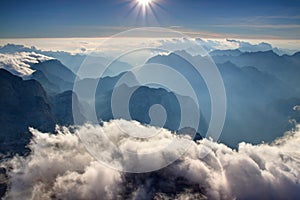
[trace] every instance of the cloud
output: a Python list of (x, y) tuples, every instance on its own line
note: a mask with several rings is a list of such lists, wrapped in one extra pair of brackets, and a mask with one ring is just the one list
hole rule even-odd
[[(34, 137), (29, 146), (32, 151), (28, 157), (15, 157), (4, 164), (7, 169), (11, 184), (6, 199), (50, 199), (54, 198), (61, 199), (151, 199), (155, 198), (160, 199), (166, 198), (181, 199), (199, 198), (220, 199), (297, 199), (300, 194), (300, 131), (291, 132), (270, 144), (253, 145), (244, 143), (240, 144), (238, 149), (234, 150), (224, 145), (205, 139), (192, 144), (186, 154), (169, 166), (151, 173), (129, 174), (113, 170), (96, 161), (85, 149), (79, 138), (79, 134), (86, 134), (90, 131), (104, 131), (119, 147), (134, 149), (144, 148), (148, 151), (157, 148), (157, 137), (144, 139), (142, 143), (129, 137), (123, 137), (128, 134), (142, 130), (150, 132), (157, 131), (155, 127), (143, 126), (136, 122), (127, 122), (123, 120), (114, 120), (103, 125), (103, 127), (87, 125), (78, 128), (73, 135), (70, 128), (60, 127), (57, 134), (45, 134), (31, 128)], [(106, 148), (104, 143), (98, 142), (103, 146), (97, 154), (111, 159), (111, 162), (120, 163), (119, 156), (112, 153), (110, 148)], [(173, 140), (175, 136), (166, 130), (159, 137), (163, 143)], [(123, 134), (117, 129), (122, 128)], [(154, 157), (151, 162), (158, 158)], [(174, 153), (170, 151), (167, 155)]]
[(238, 49), (242, 52), (248, 52), (269, 51), (271, 50), (280, 55), (286, 54), (291, 55), (298, 51), (285, 48), (279, 48), (275, 47), (268, 42), (258, 42), (258, 40), (246, 41), (242, 40), (228, 39), (213, 39), (191, 38), (177, 38), (175, 39), (165, 39), (159, 40), (160, 46), (158, 47), (170, 49), (174, 51), (179, 50), (185, 50), (193, 55), (205, 55), (203, 49), (209, 52), (216, 50), (229, 50)]
[(3, 68), (9, 71), (13, 74), (19, 76), (26, 76), (30, 75), (35, 71), (31, 69), (30, 65), (48, 60), (54, 59), (53, 58), (33, 52), (15, 52), (17, 53), (9, 54), (4, 54), (0, 53), (0, 68)]
[[(78, 54), (88, 54), (95, 51), (99, 53), (103, 56), (116, 56), (115, 54), (128, 48), (129, 50), (136, 46), (147, 47), (171, 47), (177, 50), (182, 50), (188, 48), (193, 49), (200, 47), (194, 46), (200, 44), (207, 51), (211, 51), (217, 49), (222, 50), (239, 48), (239, 42), (242, 42), (255, 45), (254, 43), (258, 43), (263, 41), (263, 39), (250, 40), (246, 39), (234, 40), (237, 42), (231, 42), (224, 39), (213, 38), (215, 39), (201, 38), (201, 39), (196, 35), (195, 38), (164, 38), (141, 38), (141, 40), (137, 40), (136, 38), (125, 38), (116, 40), (116, 38), (64, 38), (35, 38), (30, 40), (26, 39), (0, 39), (0, 45), (5, 45), (3, 48), (11, 53), (15, 51), (24, 51), (35, 52), (39, 54), (49, 55), (47, 53), (52, 54), (49, 56), (59, 55), (59, 52), (47, 52), (50, 51), (65, 51), (60, 53), (68, 52), (73, 55)], [(274, 47), (273, 50), (280, 55), (285, 54), (289, 54), (291, 55), (299, 50), (299, 40), (272, 40), (265, 38), (266, 42)], [(7, 44), (9, 43), (20, 44), (26, 45), (27, 46)], [(238, 36), (234, 36), (231, 38), (235, 38)]]
[(294, 105), (293, 110), (298, 111), (300, 111), (300, 106), (298, 105), (296, 106), (295, 107)]
[(95, 199), (100, 197), (106, 199), (111, 199), (115, 188), (121, 179), (119, 172), (110, 169), (95, 161), (85, 149), (81, 143), (78, 136), (70, 133), (68, 129), (64, 128), (56, 135), (44, 134), (32, 129), (31, 132), (35, 135), (30, 145), (33, 154), (26, 158), (15, 157), (8, 163), (15, 169), (10, 173), (11, 189), (6, 199), (50, 199), (54, 196), (58, 199)]
[(291, 55), (297, 51), (295, 50), (286, 49), (274, 47), (270, 44), (266, 42), (261, 42), (257, 44), (253, 44), (249, 42), (245, 41), (231, 39), (227, 39), (226, 41), (233, 44), (236, 44), (238, 49), (243, 52), (250, 52), (267, 51), (274, 51), (276, 54), (281, 55), (287, 54)]
[(266, 42), (261, 42), (257, 44), (251, 43), (247, 41), (238, 40), (230, 39), (212, 39), (190, 38), (178, 38), (176, 39), (165, 39), (159, 41), (160, 45), (159, 47), (174, 50), (172, 51), (181, 50), (185, 50), (193, 55), (203, 55), (207, 54), (204, 51), (210, 52), (214, 50), (229, 50), (238, 49), (243, 52), (250, 52), (267, 51), (272, 50), (279, 55), (288, 54), (292, 54), (296, 52), (294, 50), (274, 48), (272, 45)]
[(251, 28), (272, 29), (299, 29), (300, 27), (300, 25), (298, 24), (266, 24), (233, 24), (227, 25), (227, 24), (225, 25), (211, 25), (214, 27), (218, 27), (233, 28), (237, 28), (235, 27), (242, 28)]
[(191, 54), (192, 55), (206, 55), (208, 51), (209, 52), (218, 49), (233, 49), (238, 47), (236, 44), (229, 42), (225, 40), (214, 40), (210, 39), (192, 38), (175, 38), (171, 39), (167, 39), (159, 40), (160, 46), (158, 47), (162, 48), (169, 49), (173, 51), (184, 50)]
[(228, 42), (236, 43), (238, 46), (238, 47), (241, 51), (248, 52), (265, 51), (273, 50), (273, 49), (272, 45), (268, 44), (269, 43), (262, 42), (258, 44), (252, 44), (248, 42), (237, 40), (233, 40), (227, 39)]

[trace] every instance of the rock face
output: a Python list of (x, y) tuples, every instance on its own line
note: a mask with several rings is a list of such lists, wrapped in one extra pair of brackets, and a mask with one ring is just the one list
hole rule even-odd
[[(0, 137), (0, 152), (4, 152), (8, 149), (15, 152), (22, 152), (24, 146), (29, 140), (31, 135), (28, 131), (28, 127), (32, 127), (46, 131), (53, 131), (55, 123), (55, 119), (51, 111), (51, 108), (48, 100), (47, 95), (41, 85), (36, 80), (29, 80), (25, 81), (18, 77), (13, 75), (4, 69), (0, 69), (0, 123), (1, 128)], [(10, 145), (14, 145), (14, 148), (11, 148)]]
[[(212, 57), (216, 63), (222, 77), (226, 91), (227, 105), (226, 119), (220, 140), (230, 146), (235, 147), (239, 142), (243, 141), (253, 143), (270, 142), (291, 128), (291, 119), (299, 119), (299, 111), (293, 109), (293, 107), (300, 104), (299, 102), (292, 99), (299, 99), (300, 70), (299, 65), (299, 53), (292, 56), (279, 56), (272, 51), (264, 52), (243, 53), (238, 51), (220, 51), (212, 52)], [(195, 73), (191, 64), (175, 54), (166, 55), (160, 55), (150, 58), (148, 63), (157, 63), (169, 66), (180, 73), (190, 82), (198, 97), (201, 101), (198, 102), (205, 119), (210, 119), (210, 112), (205, 111), (206, 107), (210, 108), (209, 100), (210, 96), (205, 87), (202, 78)], [(200, 56), (190, 57), (199, 63), (204, 58)]]
[[(96, 109), (97, 117), (105, 121), (116, 118), (116, 115), (120, 115), (119, 117), (129, 120), (133, 119), (142, 123), (143, 124), (150, 124), (154, 126), (163, 127), (173, 131), (177, 131), (180, 128), (181, 118), (182, 117), (186, 120), (193, 121), (197, 114), (194, 109), (196, 108), (196, 104), (191, 98), (174, 94), (174, 93), (161, 88), (150, 88), (145, 86), (137, 87), (130, 87), (124, 84), (123, 84), (115, 88), (116, 94), (119, 91), (124, 92), (124, 94), (129, 94), (133, 92), (129, 100), (128, 105), (122, 105), (117, 101), (115, 105), (114, 105), (117, 112), (113, 116), (112, 105), (112, 91), (109, 91), (103, 94), (99, 93), (96, 94)], [(202, 117), (198, 125), (198, 132), (203, 133), (207, 132), (207, 123), (206, 118)], [(127, 107), (131, 118), (127, 118), (124, 114), (123, 109)], [(188, 111), (188, 116), (182, 116), (182, 111), (181, 109)], [(158, 105), (162, 106), (157, 110), (151, 110)], [(183, 105), (179, 105), (181, 101)], [(200, 109), (199, 114), (202, 115)], [(164, 121), (166, 123), (159, 124)], [(116, 106), (121, 106), (117, 109)], [(164, 112), (161, 111), (163, 107)], [(158, 121), (154, 120), (158, 119)]]
[(73, 86), (73, 83), (76, 77), (76, 75), (59, 61), (57, 60), (49, 60), (47, 61), (38, 63), (31, 66), (32, 69), (36, 70), (36, 72), (32, 74), (31, 78), (36, 80), (40, 82), (43, 86), (46, 91), (50, 94), (55, 94), (69, 90), (72, 90)]
[(59, 86), (54, 83), (50, 82), (43, 72), (38, 70), (36, 70), (31, 76), (31, 78), (39, 82), (47, 92), (49, 94), (56, 94), (60, 92), (60, 90)]
[[(72, 106), (74, 106), (76, 110), (80, 110), (79, 101), (78, 103), (77, 97), (75, 93), (71, 91), (68, 91), (49, 97), (51, 103), (51, 107), (53, 111), (56, 121), (57, 124), (66, 126), (74, 124), (72, 108)], [(84, 117), (82, 116), (81, 116), (82, 118)], [(73, 103), (74, 105), (71, 104)]]
[(299, 80), (300, 73), (300, 69), (299, 65), (300, 63), (300, 59), (299, 52), (294, 54), (290, 56), (286, 55), (280, 56), (272, 51), (267, 51), (263, 52), (246, 52), (241, 54), (237, 56), (229, 55), (230, 54), (224, 55), (213, 55), (213, 59), (217, 64), (224, 63), (229, 61), (237, 66), (242, 67), (252, 66), (263, 72), (267, 72), (268, 74), (272, 75), (289, 86), (295, 90), (295, 94), (299, 95), (300, 91), (298, 87), (297, 87), (300, 83), (300, 78)]

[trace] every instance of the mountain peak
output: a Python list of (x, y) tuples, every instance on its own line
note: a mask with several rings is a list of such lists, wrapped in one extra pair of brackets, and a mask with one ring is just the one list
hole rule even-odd
[(231, 49), (227, 50), (215, 50), (209, 53), (212, 56), (238, 56), (242, 54), (242, 52), (238, 49)]
[(21, 80), (23, 79), (17, 76), (15, 76), (11, 73), (5, 69), (1, 68), (0, 69), (0, 78), (4, 78), (9, 80), (16, 79)]

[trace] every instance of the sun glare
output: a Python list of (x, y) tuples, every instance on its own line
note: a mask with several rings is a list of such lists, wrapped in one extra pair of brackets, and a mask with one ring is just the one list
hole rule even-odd
[(138, 5), (147, 6), (153, 1), (151, 0), (137, 0), (137, 2), (140, 4)]
[(164, 1), (162, 0), (128, 0), (130, 9), (129, 11), (135, 19), (136, 23), (139, 23), (144, 25), (147, 24), (151, 23), (153, 25), (157, 25), (158, 23), (157, 17), (160, 15), (162, 15), (163, 11), (161, 8), (161, 1)]

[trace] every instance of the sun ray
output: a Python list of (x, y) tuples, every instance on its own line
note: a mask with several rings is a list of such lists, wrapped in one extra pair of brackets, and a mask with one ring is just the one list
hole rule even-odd
[(145, 26), (150, 26), (148, 25), (155, 26), (159, 26), (160, 24), (158, 18), (164, 14), (166, 12), (162, 9), (160, 4), (165, 0), (127, 0), (128, 3), (129, 1), (129, 8), (130, 6), (128, 13), (126, 14), (126, 18), (131, 20), (130, 24), (134, 25)]
[(152, 0), (137, 0), (138, 4), (145, 7), (151, 4), (152, 2)]

